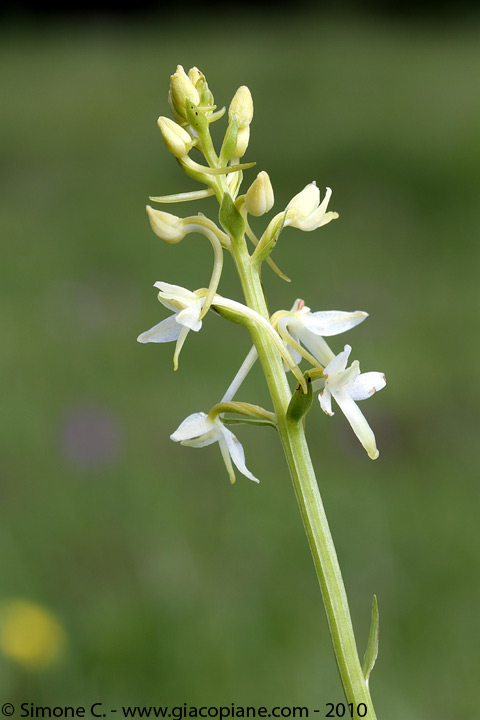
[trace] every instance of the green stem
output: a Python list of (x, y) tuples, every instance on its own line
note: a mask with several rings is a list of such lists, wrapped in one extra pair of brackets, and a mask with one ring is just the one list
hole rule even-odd
[[(262, 328), (257, 326), (251, 329), (251, 335), (264, 371), (276, 415), (278, 430), (290, 472), (321, 589), (334, 649), (337, 665), (347, 701), (353, 704), (353, 718), (366, 717), (370, 720), (377, 720), (359, 659), (345, 589), (334, 546), (314, 472), (306, 440), (302, 421), (287, 420), (287, 410), (291, 397), (291, 391), (284, 371), (282, 359), (271, 338)], [(233, 241), (231, 250), (238, 272), (247, 305), (267, 319), (269, 317), (258, 273), (254, 268), (244, 239)], [(362, 704), (367, 706), (366, 715)], [(360, 714), (356, 711), (360, 705)]]

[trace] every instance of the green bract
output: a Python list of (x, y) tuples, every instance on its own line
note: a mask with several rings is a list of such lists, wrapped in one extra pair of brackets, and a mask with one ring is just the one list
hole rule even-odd
[(244, 234), (245, 230), (245, 224), (241, 215), (237, 209), (229, 193), (227, 191), (224, 195), (219, 214), (219, 219), (221, 224), (224, 229), (230, 236), (234, 240), (241, 238)]

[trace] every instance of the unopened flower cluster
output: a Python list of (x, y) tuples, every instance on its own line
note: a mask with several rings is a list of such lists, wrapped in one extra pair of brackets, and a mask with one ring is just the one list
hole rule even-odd
[[(334, 414), (332, 398), (345, 416), (370, 458), (378, 458), (375, 436), (357, 403), (366, 399), (385, 386), (385, 376), (380, 372), (361, 373), (358, 361), (349, 362), (352, 347), (346, 343), (336, 354), (325, 339), (346, 332), (365, 320), (367, 312), (311, 311), (302, 299), (296, 299), (290, 310), (278, 310), (267, 320), (248, 306), (218, 293), (225, 251), (229, 251), (238, 233), (244, 233), (255, 247), (251, 259), (260, 265), (265, 261), (280, 276), (288, 280), (270, 257), (280, 235), (288, 226), (307, 232), (315, 231), (338, 217), (338, 213), (327, 210), (332, 191), (327, 187), (323, 197), (315, 182), (309, 183), (291, 199), (287, 206), (271, 219), (261, 237), (257, 237), (250, 228), (248, 216), (261, 217), (273, 209), (274, 193), (268, 174), (262, 170), (243, 194), (239, 193), (244, 171), (255, 164), (241, 162), (248, 148), (253, 111), (252, 97), (247, 87), (240, 87), (231, 101), (228, 111), (228, 124), (220, 151), (215, 152), (208, 127), (224, 115), (225, 107), (218, 111), (203, 73), (193, 67), (186, 73), (181, 65), (171, 77), (168, 102), (174, 119), (162, 116), (157, 121), (165, 144), (187, 174), (202, 184), (201, 190), (150, 198), (157, 203), (177, 203), (216, 195), (221, 207), (220, 226), (202, 214), (184, 218), (147, 206), (147, 211), (153, 231), (166, 243), (178, 243), (189, 233), (200, 233), (209, 240), (213, 251), (213, 269), (208, 287), (193, 291), (165, 282), (156, 282), (159, 302), (173, 313), (137, 337), (140, 343), (175, 342), (174, 365), (176, 370), (181, 349), (190, 331), (199, 332), (210, 309), (214, 309), (224, 317), (249, 326), (254, 324), (266, 330), (283, 359), (285, 371), (293, 374), (303, 389), (308, 371), (318, 394), (318, 406), (329, 416)], [(235, 480), (234, 466), (245, 476), (257, 482), (257, 478), (247, 469), (243, 447), (227, 425), (226, 412), (255, 422), (275, 425), (275, 415), (257, 406), (234, 401), (233, 398), (257, 357), (253, 347), (221, 401), (209, 413), (195, 412), (187, 417), (170, 437), (173, 441), (199, 448), (218, 442), (231, 482)], [(203, 155), (203, 163), (190, 158), (192, 151)], [(298, 366), (303, 362), (307, 367), (307, 373)]]

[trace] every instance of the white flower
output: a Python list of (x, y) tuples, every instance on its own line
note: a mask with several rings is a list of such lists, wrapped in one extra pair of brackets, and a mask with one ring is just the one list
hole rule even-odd
[(200, 315), (205, 298), (200, 298), (194, 293), (182, 287), (162, 282), (156, 282), (153, 286), (159, 289), (158, 298), (163, 305), (174, 312), (174, 314), (138, 336), (137, 340), (141, 343), (160, 343), (177, 341), (174, 357), (174, 364), (176, 370), (178, 366), (178, 356), (190, 329), (198, 333), (202, 326)]
[(311, 312), (302, 299), (297, 299), (289, 312), (282, 313), (278, 322), (278, 332), (288, 344), (291, 353), (296, 362), (300, 362), (301, 356), (301, 344), (324, 366), (331, 362), (335, 356), (323, 337), (336, 335), (344, 332), (354, 327), (368, 317), (368, 313), (361, 311), (350, 312), (336, 311), (325, 311)]
[(137, 341), (144, 343), (152, 342), (157, 343), (176, 341), (176, 346), (174, 356), (174, 369), (178, 369), (178, 357), (184, 342), (190, 330), (199, 331), (202, 326), (202, 317), (205, 304), (212, 305), (222, 314), (248, 327), (252, 324), (259, 325), (267, 332), (282, 356), (286, 364), (307, 393), (306, 381), (304, 377), (281, 338), (270, 322), (256, 311), (243, 304), (216, 294), (209, 300), (210, 291), (200, 290), (192, 292), (182, 287), (162, 282), (157, 282), (153, 285), (160, 290), (158, 298), (163, 305), (174, 311), (174, 315), (164, 320), (138, 336)]
[(333, 415), (331, 407), (331, 398), (334, 397), (370, 458), (376, 459), (379, 453), (376, 447), (375, 436), (363, 414), (354, 401), (364, 400), (383, 388), (386, 384), (385, 374), (377, 372), (360, 373), (359, 362), (355, 360), (348, 369), (346, 367), (351, 350), (350, 345), (345, 345), (344, 350), (337, 355), (324, 369), (325, 385), (319, 396), (320, 404), (326, 414)]
[(309, 184), (291, 200), (287, 207), (286, 212), (285, 226), (289, 225), (300, 229), (304, 231), (312, 231), (326, 224), (332, 220), (338, 218), (338, 213), (330, 211), (326, 212), (327, 206), (332, 193), (331, 188), (327, 187), (325, 197), (320, 204), (320, 192), (315, 182)]
[[(162, 282), (157, 282), (153, 285), (160, 290), (158, 298), (163, 305), (174, 311), (174, 315), (164, 320), (138, 336), (137, 340), (142, 343), (152, 342), (157, 343), (177, 341), (174, 356), (174, 369), (178, 369), (178, 356), (185, 340), (190, 330), (199, 331), (202, 326), (202, 310), (210, 294), (203, 291), (192, 292), (182, 287)], [(269, 321), (252, 309), (236, 301), (215, 294), (210, 301), (219, 310), (226, 311), (235, 321), (248, 326), (253, 323), (261, 326), (270, 336), (289, 368), (302, 385), (306, 386), (304, 377), (278, 334)]]
[(246, 467), (243, 447), (234, 434), (226, 428), (218, 416), (213, 419), (201, 411), (187, 417), (170, 437), (174, 442), (179, 442), (183, 445), (199, 448), (218, 442), (220, 447), (223, 459), (232, 483), (235, 483), (235, 474), (232, 462), (244, 476), (258, 483), (259, 481)]

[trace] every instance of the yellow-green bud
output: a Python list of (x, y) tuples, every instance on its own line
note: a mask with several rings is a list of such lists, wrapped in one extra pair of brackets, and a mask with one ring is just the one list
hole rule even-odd
[(249, 126), (253, 117), (253, 100), (249, 89), (245, 86), (240, 86), (234, 96), (229, 107), (229, 118), (233, 112), (236, 116), (239, 129), (245, 128)]
[(247, 149), (249, 141), (250, 133), (250, 128), (251, 127), (247, 126), (242, 128), (239, 127), (237, 135), (237, 142), (235, 150), (232, 155), (233, 158), (238, 158), (243, 157)]
[(249, 214), (259, 217), (263, 215), (273, 207), (274, 201), (274, 194), (270, 179), (266, 172), (262, 170), (247, 191), (245, 199), (245, 206)]
[[(185, 118), (185, 105), (187, 98), (197, 105), (200, 103), (200, 97), (193, 82), (185, 72), (182, 66), (178, 65), (175, 73), (171, 76), (170, 91), (170, 98), (174, 109), (181, 117)], [(197, 70), (195, 68), (191, 70)]]
[(176, 243), (183, 239), (185, 235), (185, 230), (183, 222), (179, 217), (162, 211), (155, 210), (151, 206), (147, 206), (146, 208), (152, 228), (156, 235), (168, 243)]
[(192, 147), (194, 142), (188, 133), (178, 124), (169, 118), (161, 116), (157, 120), (164, 141), (168, 149), (175, 157), (180, 158), (186, 156)]
[(188, 77), (192, 84), (196, 87), (198, 80), (204, 77), (203, 73), (196, 67), (192, 67), (188, 72)]

